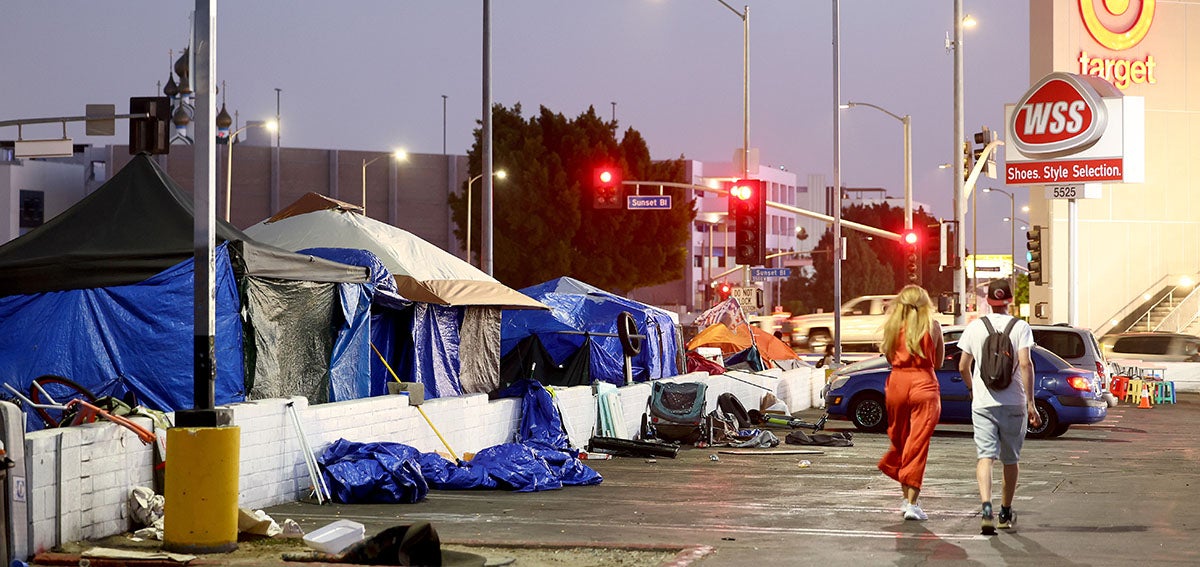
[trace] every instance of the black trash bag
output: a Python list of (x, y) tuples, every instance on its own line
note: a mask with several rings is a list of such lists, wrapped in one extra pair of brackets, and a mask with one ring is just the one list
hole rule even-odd
[(788, 434), (785, 439), (785, 443), (796, 445), (837, 446), (846, 447), (853, 446), (851, 432), (820, 433), (808, 434), (800, 430), (796, 430)]

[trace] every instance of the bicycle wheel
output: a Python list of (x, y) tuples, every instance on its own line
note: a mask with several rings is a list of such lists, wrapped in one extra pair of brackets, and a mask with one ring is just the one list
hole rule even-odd
[[(92, 404), (97, 400), (90, 391), (73, 381), (61, 376), (53, 375), (44, 375), (34, 379), (30, 387), (30, 400), (37, 404), (45, 404), (50, 403), (34, 385), (36, 384), (59, 405), (64, 405), (74, 399), (82, 399)], [(74, 416), (74, 412), (54, 409), (33, 408), (48, 428), (58, 427), (69, 423)]]

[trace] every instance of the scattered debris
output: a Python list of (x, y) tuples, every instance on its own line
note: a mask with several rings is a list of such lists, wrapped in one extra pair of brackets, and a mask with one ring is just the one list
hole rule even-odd
[(245, 508), (239, 508), (238, 513), (238, 532), (269, 537), (274, 537), (282, 533), (283, 529), (268, 515), (262, 510), (252, 510)]

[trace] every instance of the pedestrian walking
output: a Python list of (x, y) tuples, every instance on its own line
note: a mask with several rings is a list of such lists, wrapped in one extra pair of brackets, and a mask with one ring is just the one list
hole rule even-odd
[(918, 502), (927, 460), (931, 437), (940, 417), (940, 391), (935, 371), (944, 356), (944, 343), (940, 325), (933, 317), (933, 307), (928, 293), (918, 285), (908, 285), (902, 289), (890, 306), (884, 328), (883, 351), (892, 368), (887, 380), (885, 391), (890, 447), (878, 463), (878, 468), (885, 474), (900, 483), (902, 494), (901, 513), (906, 520), (924, 521), (928, 518)]
[[(972, 419), (977, 455), (976, 475), (981, 499), (981, 533), (994, 536), (996, 527), (1004, 529), (1013, 527), (1016, 518), (1012, 505), (1018, 479), (1020, 454), (1028, 425), (1038, 426), (1042, 422), (1034, 404), (1033, 373), (1030, 351), (1034, 343), (1031, 327), (1024, 321), (1007, 314), (1013, 295), (1007, 279), (997, 279), (990, 282), (987, 289), (987, 301), (993, 312), (982, 316), (964, 329), (958, 343), (963, 352), (959, 366), (960, 373), (972, 397)], [(991, 499), (993, 462), (998, 459), (1003, 467), (1003, 478), (1001, 506), (998, 518), (994, 517)]]

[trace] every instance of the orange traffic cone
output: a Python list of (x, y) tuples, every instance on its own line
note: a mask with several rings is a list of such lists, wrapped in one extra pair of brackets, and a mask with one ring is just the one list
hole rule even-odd
[(1150, 393), (1147, 385), (1143, 382), (1142, 391), (1140, 397), (1140, 402), (1138, 406), (1139, 409), (1151, 409), (1152, 407), (1150, 403)]

